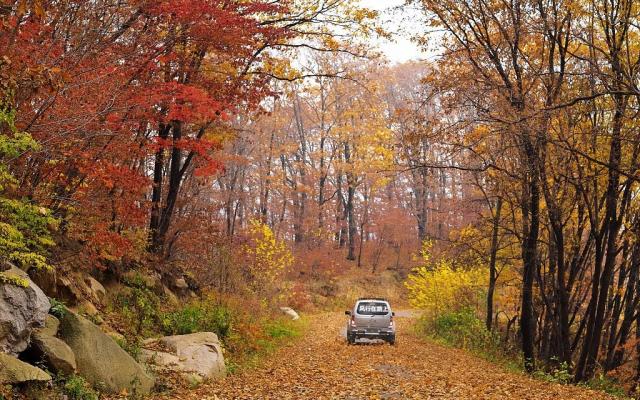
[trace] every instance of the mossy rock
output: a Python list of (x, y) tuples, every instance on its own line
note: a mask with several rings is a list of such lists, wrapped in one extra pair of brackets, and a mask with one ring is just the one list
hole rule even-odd
[(40, 369), (24, 362), (8, 354), (0, 353), (0, 384), (4, 384), (15, 385), (31, 383), (45, 383), (50, 381), (51, 377), (47, 373)]
[(109, 393), (119, 393), (125, 390), (129, 393), (148, 394), (154, 385), (154, 378), (148, 374), (143, 368), (110, 337), (97, 326), (88, 320), (72, 312), (68, 312), (62, 319), (58, 336), (68, 344), (75, 354), (78, 373), (94, 386), (103, 388)]

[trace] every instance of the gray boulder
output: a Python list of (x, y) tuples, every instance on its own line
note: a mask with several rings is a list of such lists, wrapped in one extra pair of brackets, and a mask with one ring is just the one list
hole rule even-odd
[(182, 277), (175, 279), (174, 285), (177, 289), (182, 290), (187, 290), (189, 287), (186, 281), (183, 277)]
[(76, 372), (77, 367), (74, 353), (66, 343), (56, 337), (44, 335), (37, 332), (32, 336), (32, 350), (35, 356), (43, 360), (53, 372), (61, 373), (68, 376)]
[(49, 297), (58, 298), (57, 287), (58, 284), (57, 279), (57, 273), (56, 269), (31, 268), (31, 269), (27, 271), (30, 277), (35, 284)]
[(44, 327), (36, 330), (32, 334), (30, 346), (21, 356), (24, 356), (26, 360), (33, 361), (44, 361), (51, 371), (66, 375), (70, 375), (76, 372), (76, 366), (75, 355), (69, 346), (61, 340), (56, 337), (60, 323), (58, 319), (51, 315), (47, 315)]
[(14, 357), (0, 352), (0, 384), (7, 384), (12, 385), (28, 383), (44, 383), (50, 381), (51, 377), (45, 372), (38, 368), (21, 361)]
[(161, 369), (179, 372), (188, 379), (193, 379), (195, 375), (208, 380), (223, 377), (226, 373), (226, 369), (221, 345), (216, 334), (211, 332), (201, 332), (192, 334), (163, 337), (154, 341), (146, 341), (146, 345), (160, 344), (167, 352), (143, 349), (140, 356), (145, 362), (155, 364)]
[(142, 367), (111, 338), (90, 321), (72, 312), (68, 312), (62, 319), (58, 336), (69, 345), (75, 355), (78, 374), (82, 376), (93, 385), (100, 386), (110, 393), (119, 393), (125, 390), (129, 393), (148, 394), (154, 385), (154, 378), (148, 374)]
[(170, 289), (163, 285), (161, 285), (161, 289), (162, 291), (161, 295), (166, 302), (171, 305), (175, 306), (180, 305), (180, 301), (178, 298)]
[[(56, 283), (56, 297), (67, 305), (72, 306), (78, 305), (84, 301), (85, 296), (81, 287), (86, 286), (81, 280), (73, 278), (70, 276), (58, 276)], [(84, 291), (88, 292), (88, 288)]]
[(101, 303), (106, 295), (106, 291), (103, 285), (99, 281), (88, 275), (85, 279), (85, 283), (92, 298), (96, 303)]
[(56, 336), (60, 325), (60, 321), (54, 316), (49, 313), (46, 317), (44, 327), (37, 329), (34, 333), (47, 336)]
[[(0, 352), (16, 355), (27, 348), (33, 330), (43, 326), (50, 307), (49, 300), (39, 287), (35, 285), (26, 273), (14, 266), (10, 266), (10, 268), (2, 273), (5, 277), (0, 283)], [(19, 281), (26, 283), (26, 287), (15, 283)]]
[(289, 307), (280, 307), (280, 310), (292, 320), (296, 320), (300, 319), (299, 315), (296, 311)]

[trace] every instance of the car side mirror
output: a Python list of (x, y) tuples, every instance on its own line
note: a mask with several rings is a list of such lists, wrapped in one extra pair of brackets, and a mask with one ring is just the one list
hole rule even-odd
[(347, 311), (349, 310), (345, 311), (345, 315), (351, 316), (349, 315), (351, 315), (351, 311)]
[(394, 316), (395, 316), (395, 312), (392, 312), (391, 315)]

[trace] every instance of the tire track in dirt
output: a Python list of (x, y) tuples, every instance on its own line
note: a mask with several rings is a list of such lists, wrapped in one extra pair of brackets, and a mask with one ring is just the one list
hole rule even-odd
[(259, 368), (232, 375), (223, 380), (180, 393), (158, 397), (162, 399), (244, 400), (263, 399), (338, 399), (353, 400), (376, 399), (384, 400), (403, 399), (520, 399), (543, 400), (550, 399), (603, 400), (612, 398), (603, 393), (567, 385), (553, 384), (535, 380), (527, 376), (509, 372), (495, 365), (460, 350), (443, 347), (415, 336), (410, 328), (411, 320), (407, 318), (397, 318), (398, 328), (398, 342), (394, 347), (387, 344), (347, 345), (340, 331), (346, 320), (342, 314), (321, 314), (312, 317), (309, 329), (304, 337), (280, 349)]

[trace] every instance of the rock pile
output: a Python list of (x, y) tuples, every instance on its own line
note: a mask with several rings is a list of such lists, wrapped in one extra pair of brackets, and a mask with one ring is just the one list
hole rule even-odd
[[(90, 383), (110, 393), (126, 393), (149, 394), (154, 384), (154, 378), (110, 337), (92, 322), (69, 310), (65, 310), (60, 320), (48, 313), (51, 306), (47, 297), (26, 273), (11, 264), (2, 274), (0, 281), (0, 384), (20, 385), (44, 383), (52, 379), (50, 374), (22, 360), (43, 362), (49, 371), (66, 376), (77, 374), (82, 376)], [(98, 302), (103, 300), (105, 293), (104, 287), (93, 278), (87, 278), (85, 282), (93, 299)]]
[(169, 336), (144, 342), (147, 347), (155, 347), (162, 350), (142, 349), (141, 358), (149, 364), (155, 364), (159, 369), (181, 373), (188, 380), (198, 382), (204, 380), (210, 380), (223, 377), (226, 373), (223, 351), (217, 335), (211, 332), (200, 332), (192, 334)]

